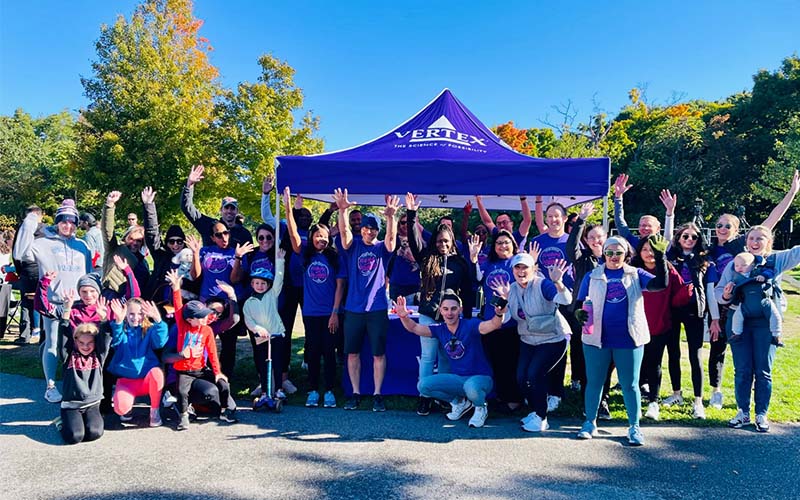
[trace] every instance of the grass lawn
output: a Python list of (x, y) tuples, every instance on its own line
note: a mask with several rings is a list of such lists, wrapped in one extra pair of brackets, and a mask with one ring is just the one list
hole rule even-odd
[[(787, 347), (778, 350), (773, 370), (773, 391), (770, 409), (770, 418), (776, 422), (800, 422), (800, 291), (787, 287), (786, 292), (790, 304), (785, 316), (783, 340)], [(735, 414), (736, 408), (733, 393), (733, 369), (732, 358), (728, 349), (723, 379), (724, 409), (707, 408), (707, 421), (692, 420), (692, 389), (689, 365), (685, 342), (683, 342), (682, 371), (682, 388), (686, 404), (680, 407), (662, 408), (660, 422), (654, 424), (648, 420), (648, 425), (668, 424), (678, 422), (690, 425), (705, 426), (721, 426)], [(13, 328), (0, 343), (0, 371), (38, 378), (42, 378), (41, 365), (37, 345), (20, 346), (13, 343), (17, 332)], [(242, 337), (239, 342), (233, 389), (239, 399), (250, 400), (250, 391), (258, 384), (253, 362), (249, 339)], [(306, 372), (301, 368), (303, 347), (302, 322), (298, 316), (295, 326), (290, 373), (290, 378), (300, 389), (296, 394), (289, 397), (287, 404), (301, 406), (305, 403)], [(581, 417), (581, 407), (578, 393), (567, 389), (565, 398), (560, 409), (555, 412), (555, 416)], [(386, 397), (389, 409), (413, 411), (416, 406), (416, 398), (398, 396)], [(625, 421), (626, 417), (621, 392), (617, 390), (611, 392), (610, 405), (613, 418)], [(671, 391), (665, 355), (661, 397), (666, 397)], [(703, 348), (703, 367), (707, 370), (708, 345)], [(341, 390), (336, 390), (340, 407), (344, 401)], [(707, 405), (710, 389), (706, 384), (704, 396)], [(800, 270), (791, 273), (800, 280)], [(706, 372), (703, 383), (708, 384)], [(342, 366), (337, 372), (342, 375)]]

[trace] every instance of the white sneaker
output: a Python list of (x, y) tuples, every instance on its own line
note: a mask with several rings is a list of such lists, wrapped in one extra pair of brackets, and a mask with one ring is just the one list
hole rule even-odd
[(722, 409), (723, 405), (723, 396), (722, 392), (716, 391), (718, 392), (713, 392), (709, 402), (709, 406), (718, 409)]
[(548, 413), (557, 410), (560, 405), (561, 399), (560, 397), (554, 396), (548, 396), (547, 399), (547, 411)]
[(647, 410), (644, 417), (657, 421), (660, 419), (660, 411), (658, 402), (652, 402), (648, 404)]
[(169, 390), (165, 390), (162, 396), (162, 402), (161, 406), (165, 408), (169, 408), (173, 406), (177, 401), (177, 399), (173, 396)]
[(62, 396), (58, 390), (55, 386), (51, 387), (47, 387), (44, 397), (48, 402), (53, 403), (60, 403), (62, 400)]
[[(275, 394), (274, 398), (276, 399), (285, 400), (287, 397), (283, 390), (282, 389), (278, 389)], [(266, 395), (262, 394), (262, 398)]]
[(705, 420), (706, 418), (705, 409), (702, 403), (695, 403), (693, 406), (693, 418), (698, 419)]
[(463, 417), (473, 406), (472, 402), (465, 398), (459, 400), (458, 399), (451, 402), (451, 411), (445, 416), (452, 421), (456, 421)]
[(538, 414), (534, 413), (533, 415), (522, 427), (523, 430), (529, 432), (540, 432), (549, 429), (549, 425), (546, 418), (545, 419), (541, 419)]
[(478, 428), (482, 427), (485, 423), (486, 419), (488, 415), (488, 410), (485, 404), (481, 406), (475, 406), (474, 414), (469, 421), (469, 427)]
[(674, 394), (669, 396), (662, 401), (662, 405), (665, 406), (682, 405), (684, 402), (683, 398), (681, 394)]
[(260, 383), (252, 392), (251, 390), (250, 396), (254, 398), (257, 398), (261, 396), (263, 391), (262, 390)]
[(526, 416), (521, 419), (520, 420), (521, 425), (525, 425), (526, 424), (535, 416), (539, 417), (537, 415), (535, 412), (531, 412)]
[(288, 379), (284, 381), (283, 380), (282, 386), (283, 390), (288, 394), (293, 394), (297, 392), (297, 387)]
[(158, 427), (162, 425), (162, 420), (160, 414), (159, 409), (151, 409), (150, 412), (150, 427)]

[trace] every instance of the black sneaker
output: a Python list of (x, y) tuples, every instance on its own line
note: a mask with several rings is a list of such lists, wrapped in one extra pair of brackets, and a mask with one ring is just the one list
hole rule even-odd
[(229, 423), (235, 423), (239, 421), (236, 417), (236, 409), (232, 409), (224, 408), (219, 417), (220, 420)]
[(610, 420), (612, 419), (608, 405), (607, 401), (603, 400), (600, 404), (598, 411), (597, 418), (600, 420)]
[(380, 394), (378, 394), (373, 396), (373, 412), (384, 412), (386, 411), (386, 407), (383, 398)]
[(426, 416), (430, 415), (431, 411), (432, 402), (431, 398), (424, 397), (420, 397), (418, 403), (416, 413), (421, 416)]
[(361, 400), (360, 394), (354, 394), (349, 398), (348, 398), (343, 407), (346, 410), (355, 410), (359, 407)]

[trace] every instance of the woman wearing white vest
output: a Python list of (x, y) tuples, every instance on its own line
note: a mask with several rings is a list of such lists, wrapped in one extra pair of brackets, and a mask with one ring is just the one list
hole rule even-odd
[(585, 394), (586, 421), (578, 434), (578, 439), (589, 439), (596, 435), (597, 428), (596, 419), (602, 388), (610, 362), (615, 362), (629, 421), (628, 441), (632, 446), (644, 445), (644, 438), (639, 427), (641, 408), (641, 396), (639, 386), (639, 376), (644, 350), (643, 346), (649, 342), (650, 335), (644, 309), (642, 291), (654, 291), (664, 289), (667, 284), (666, 262), (663, 257), (668, 242), (660, 236), (653, 239), (651, 245), (657, 251), (656, 276), (627, 264), (631, 254), (628, 242), (622, 237), (608, 237), (603, 247), (605, 262), (586, 275), (581, 285), (578, 297), (580, 303), (591, 301), (591, 319), (586, 311), (579, 311), (578, 318), (586, 322), (582, 337), (587, 373), (587, 388)]
[(548, 269), (549, 279), (538, 273), (536, 263), (539, 251), (538, 245), (534, 242), (531, 254), (523, 253), (516, 254), (511, 261), (515, 283), (511, 284), (498, 282), (494, 283), (493, 289), (497, 295), (508, 301), (508, 307), (503, 320), (515, 319), (520, 340), (520, 352), (517, 368), (517, 382), (533, 411), (522, 420), (522, 429), (529, 432), (540, 432), (548, 429), (547, 410), (548, 375), (565, 356), (567, 348), (567, 336), (570, 332), (569, 324), (559, 311), (558, 306), (572, 303), (571, 291), (561, 282), (567, 267), (566, 261), (558, 260)]

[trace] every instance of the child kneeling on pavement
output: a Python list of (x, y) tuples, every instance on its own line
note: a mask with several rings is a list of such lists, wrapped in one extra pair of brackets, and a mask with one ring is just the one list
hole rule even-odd
[(404, 327), (410, 332), (422, 337), (432, 337), (438, 339), (450, 361), (450, 373), (426, 376), (419, 381), (418, 390), (422, 396), (451, 401), (452, 411), (446, 415), (449, 420), (458, 420), (474, 407), (474, 413), (469, 422), (469, 427), (483, 427), (488, 414), (486, 396), (493, 388), (492, 371), (484, 353), (480, 336), (499, 329), (507, 306), (495, 307), (496, 314), (491, 320), (461, 319), (462, 305), (461, 300), (455, 292), (448, 289), (443, 293), (439, 308), (444, 323), (429, 325), (419, 325), (409, 317), (405, 297), (399, 296), (396, 302), (396, 312)]

